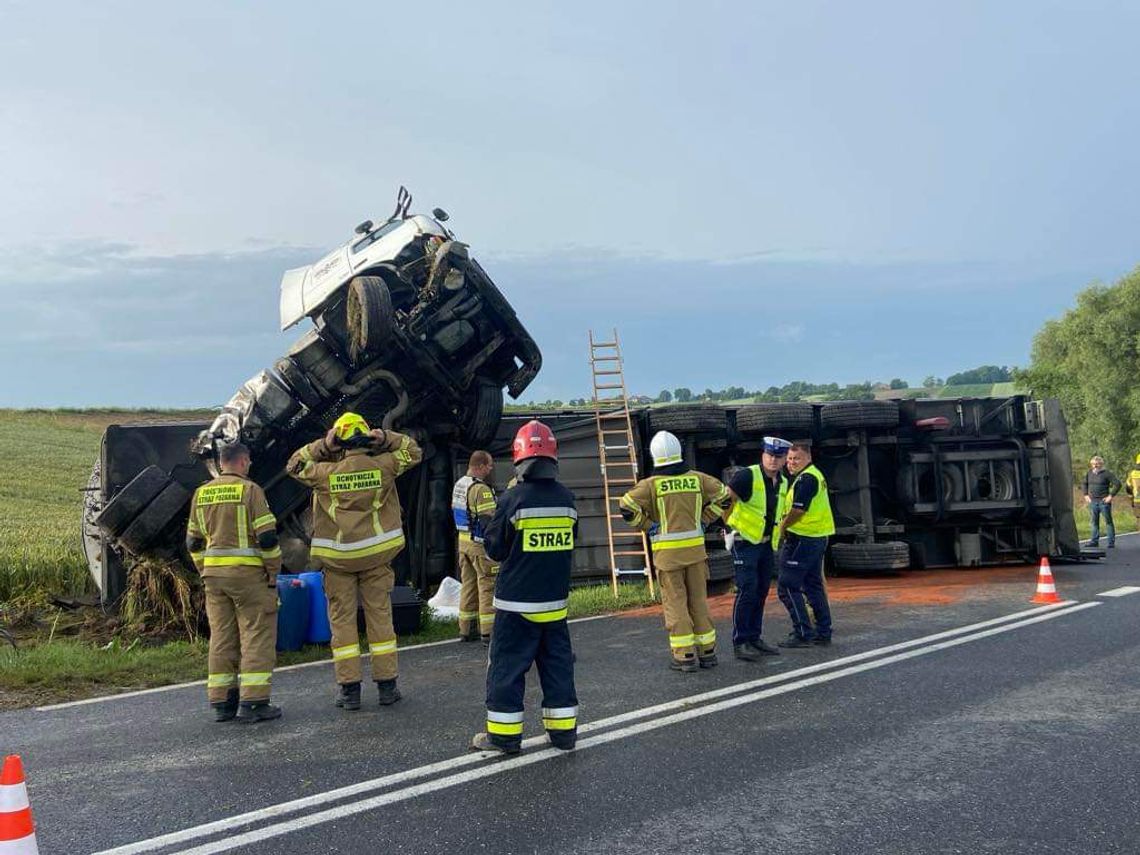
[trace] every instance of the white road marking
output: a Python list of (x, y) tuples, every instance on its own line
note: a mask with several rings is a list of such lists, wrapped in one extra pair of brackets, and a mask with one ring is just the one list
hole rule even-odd
[(1098, 593), (1097, 596), (1102, 597), (1121, 597), (1140, 592), (1140, 587), (1134, 586), (1125, 586)]
[[(922, 647), (836, 671), (691, 709), (579, 740), (577, 752), (765, 699), (911, 659), (1101, 605), (1097, 602), (1089, 602)], [(565, 753), (551, 747), (534, 753), (497, 762), (446, 777), (437, 779), (264, 827), (186, 850), (180, 850), (178, 855), (214, 855), (370, 810), (554, 758)]]
[[(425, 777), (498, 758), (478, 753), (467, 753), (449, 759), (286, 802), (108, 850), (99, 855), (134, 855), (188, 842), (217, 833), (315, 807)], [(850, 665), (880, 656), (1035, 616), (1051, 613), (1075, 604), (1075, 600), (1038, 607), (871, 650), (699, 694), (585, 723), (578, 728), (580, 736), (612, 726), (651, 716), (687, 709), (701, 703), (775, 683), (792, 680), (825, 670)], [(547, 745), (544, 735), (523, 740), (524, 749)]]
[[(205, 685), (205, 679), (157, 687), (114, 694), (55, 704), (35, 707), (36, 712), (45, 712), (125, 699)], [(333, 664), (332, 658), (323, 658), (318, 660), (274, 668), (274, 673), (288, 672), (316, 666)], [(460, 638), (451, 638), (443, 640), (412, 645), (398, 648), (399, 653), (457, 643)], [(572, 624), (597, 620), (613, 617), (614, 613), (577, 618), (567, 622)], [(370, 658), (370, 653), (362, 653), (361, 659)]]

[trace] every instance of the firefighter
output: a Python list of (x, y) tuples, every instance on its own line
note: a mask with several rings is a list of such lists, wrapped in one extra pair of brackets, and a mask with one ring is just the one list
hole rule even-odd
[(381, 706), (393, 704), (402, 697), (397, 687), (397, 643), (392, 619), (391, 594), (395, 578), (391, 564), (405, 544), (396, 478), (421, 461), (421, 448), (410, 436), (390, 430), (371, 430), (362, 416), (349, 412), (339, 417), (327, 435), (294, 452), (287, 465), (290, 475), (313, 490), (313, 535), (310, 552), (313, 565), (323, 570), (332, 635), (331, 643), (336, 681), (340, 688), (335, 705), (350, 712), (361, 709), (361, 669), (357, 611), (363, 605), (371, 657), (371, 670)]
[(683, 464), (681, 443), (673, 434), (661, 430), (652, 438), (650, 448), (654, 463), (654, 474), (638, 482), (620, 501), (620, 513), (630, 525), (648, 532), (660, 587), (671, 653), (670, 668), (687, 673), (716, 666), (716, 632), (709, 615), (706, 586), (709, 573), (703, 526), (722, 517), (731, 499), (727, 487), (714, 477), (688, 468)]
[(1133, 467), (1126, 479), (1125, 486), (1126, 492), (1131, 496), (1132, 502), (1132, 508), (1138, 529), (1140, 529), (1140, 453), (1135, 458)]
[(487, 557), (483, 544), (484, 537), (481, 519), (493, 516), (496, 502), (489, 480), (494, 467), (493, 458), (487, 451), (477, 450), (471, 454), (466, 475), (456, 482), (452, 495), (452, 512), (458, 535), (458, 560), (461, 585), (459, 609), (459, 631), (461, 641), (475, 641), (481, 639), (485, 645), (489, 643), (494, 619), (493, 601), (495, 576), (499, 567)]
[(282, 566), (275, 517), (270, 511), (262, 488), (247, 477), (251, 464), (249, 449), (239, 442), (221, 446), (217, 458), (221, 474), (194, 491), (187, 531), (186, 546), (204, 581), (207, 617), (210, 629), (207, 692), (216, 723), (236, 719), (242, 723), (253, 723), (280, 718), (282, 709), (269, 703), (271, 675), (275, 662), (277, 596), (275, 580)]
[(772, 579), (776, 553), (779, 547), (779, 524), (787, 491), (787, 482), (783, 469), (791, 443), (778, 437), (764, 436), (760, 463), (737, 470), (729, 479), (728, 486), (735, 500), (726, 522), (730, 529), (726, 541), (733, 556), (736, 587), (733, 615), (733, 652), (737, 659), (754, 662), (764, 655), (779, 655), (779, 650), (762, 639), (763, 614)]
[(525, 674), (535, 664), (543, 692), (542, 720), (552, 746), (568, 751), (576, 745), (578, 711), (573, 672), (573, 656), (567, 621), (567, 604), (577, 522), (574, 494), (558, 481), (557, 442), (548, 425), (532, 420), (519, 429), (513, 442), (513, 454), (518, 484), (500, 498), (493, 517), (485, 522), (484, 547), (489, 558), (502, 563), (495, 583), (494, 624), (490, 647), (486, 700), (486, 730), (473, 736), (471, 749), (517, 754), (521, 749), (524, 714)]
[[(791, 617), (793, 630), (778, 646), (786, 648), (801, 648), (813, 645), (830, 646), (832, 633), (831, 615), (823, 574), (823, 560), (828, 538), (835, 530), (826, 481), (819, 469), (813, 465), (810, 441), (793, 442), (788, 455), (787, 467), (791, 482), (788, 489), (785, 512), (779, 527), (781, 546), (777, 594)], [(805, 596), (815, 617), (814, 625), (805, 605)]]

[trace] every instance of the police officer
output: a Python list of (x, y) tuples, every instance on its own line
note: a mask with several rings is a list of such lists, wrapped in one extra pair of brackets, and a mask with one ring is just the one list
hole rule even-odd
[(716, 666), (716, 632), (709, 615), (707, 600), (707, 581), (709, 573), (703, 526), (723, 516), (730, 501), (728, 488), (713, 476), (687, 468), (683, 462), (681, 443), (672, 433), (661, 431), (652, 438), (650, 448), (654, 463), (654, 474), (638, 482), (620, 501), (620, 513), (631, 526), (648, 532), (661, 593), (671, 653), (670, 667), (683, 673)]
[[(786, 509), (779, 527), (781, 545), (777, 595), (791, 616), (793, 631), (778, 646), (786, 648), (802, 648), (813, 644), (824, 646), (831, 644), (832, 628), (830, 609), (823, 576), (823, 560), (828, 538), (835, 530), (825, 478), (813, 464), (810, 441), (793, 442), (788, 455), (787, 468), (791, 480), (787, 496)], [(805, 604), (805, 596), (815, 618), (814, 626)]]
[(488, 483), (494, 466), (493, 459), (487, 451), (477, 450), (470, 457), (466, 475), (456, 482), (452, 495), (452, 512), (458, 535), (458, 558), (461, 587), (459, 609), (459, 631), (461, 641), (474, 641), (481, 638), (484, 644), (489, 643), (494, 619), (493, 601), (495, 576), (499, 567), (487, 557), (483, 544), (483, 526), (479, 518), (488, 518), (493, 515), (496, 502), (494, 492)]
[(350, 412), (340, 416), (326, 436), (303, 447), (293, 454), (286, 467), (292, 476), (313, 490), (313, 535), (310, 552), (313, 565), (323, 569), (331, 631), (335, 678), (341, 689), (335, 705), (349, 711), (361, 709), (361, 670), (357, 610), (362, 603), (370, 647), (372, 676), (377, 685), (380, 705), (391, 705), (401, 698), (397, 685), (397, 645), (390, 600), (395, 577), (391, 564), (405, 544), (396, 478), (421, 461), (421, 449), (411, 437), (391, 430), (371, 430), (362, 416)]
[(521, 749), (524, 714), (525, 675), (533, 663), (537, 668), (543, 694), (542, 723), (554, 748), (572, 750), (576, 742), (578, 710), (573, 671), (573, 656), (567, 621), (567, 604), (577, 522), (574, 494), (557, 480), (557, 442), (548, 425), (532, 420), (518, 430), (512, 448), (518, 484), (501, 497), (492, 519), (486, 522), (484, 545), (488, 558), (501, 562), (495, 586), (495, 618), (490, 647), (486, 699), (486, 730), (473, 736), (471, 749), (517, 754)]
[(727, 539), (733, 556), (736, 590), (733, 614), (733, 652), (737, 659), (754, 662), (762, 655), (778, 655), (778, 649), (762, 640), (763, 613), (773, 574), (775, 554), (779, 547), (779, 524), (787, 491), (787, 480), (782, 472), (791, 442), (777, 437), (764, 436), (761, 463), (738, 469), (729, 479), (728, 486), (735, 500), (726, 522), (730, 529)]
[(271, 675), (275, 662), (277, 594), (276, 578), (282, 566), (275, 517), (270, 511), (262, 488), (248, 478), (251, 461), (249, 449), (239, 442), (222, 446), (217, 454), (221, 474), (194, 491), (185, 544), (204, 581), (207, 616), (210, 628), (207, 687), (208, 698), (218, 723), (235, 719), (244, 724), (280, 718), (282, 709), (269, 703)]

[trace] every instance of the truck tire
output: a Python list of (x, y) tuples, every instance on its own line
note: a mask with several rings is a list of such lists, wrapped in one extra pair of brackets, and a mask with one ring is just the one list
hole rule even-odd
[(682, 404), (662, 407), (651, 410), (649, 416), (649, 423), (651, 431), (655, 432), (663, 430), (672, 431), (687, 431), (714, 432), (726, 433), (727, 429), (726, 413), (723, 407), (715, 404)]
[(893, 428), (898, 426), (899, 422), (898, 402), (891, 400), (881, 401), (844, 401), (825, 404), (820, 409), (820, 420), (822, 428), (843, 429), (872, 428)]
[(288, 357), (283, 357), (275, 362), (274, 367), (276, 371), (285, 382), (297, 399), (310, 411), (320, 409), (324, 403), (323, 397), (309, 380), (303, 369), (292, 359)]
[(908, 569), (910, 565), (910, 548), (906, 542), (884, 542), (882, 543), (835, 543), (831, 545), (831, 559), (836, 571), (883, 571)]
[(464, 431), (467, 442), (472, 448), (483, 448), (495, 437), (503, 413), (504, 401), (502, 388), (492, 382), (480, 380), (474, 384), (473, 393), (464, 427)]
[(160, 494), (137, 516), (118, 538), (119, 544), (132, 554), (139, 555), (157, 541), (159, 537), (173, 521), (179, 518), (191, 498), (191, 494), (179, 483), (170, 481)]
[(993, 466), (993, 476), (991, 480), (990, 463), (983, 461), (972, 463), (969, 468), (970, 492), (972, 501), (991, 501), (1008, 502), (1017, 498), (1017, 480), (1015, 467), (1008, 461), (994, 461)]
[[(907, 506), (911, 507), (919, 503), (937, 503), (938, 493), (934, 483), (934, 467), (922, 467), (916, 494), (913, 482), (913, 464), (908, 463), (900, 467), (897, 479), (899, 495)], [(962, 471), (959, 467), (945, 462), (942, 467), (941, 489), (943, 505), (963, 501), (965, 494), (965, 484)]]
[(96, 525), (109, 536), (116, 537), (123, 533), (131, 523), (163, 490), (171, 481), (168, 475), (159, 467), (152, 465), (143, 469), (112, 498), (107, 503), (94, 520)]
[(391, 337), (395, 327), (395, 320), (390, 292), (382, 278), (375, 276), (357, 276), (349, 284), (347, 303), (347, 318), (349, 355), (355, 365), (359, 365), (376, 356)]
[(710, 582), (719, 582), (734, 579), (734, 565), (732, 553), (722, 549), (710, 549), (708, 553), (709, 577)]
[(753, 433), (761, 433), (768, 430), (779, 429), (810, 432), (813, 427), (813, 406), (809, 403), (765, 403), (742, 406), (736, 412), (736, 427), (741, 434)]

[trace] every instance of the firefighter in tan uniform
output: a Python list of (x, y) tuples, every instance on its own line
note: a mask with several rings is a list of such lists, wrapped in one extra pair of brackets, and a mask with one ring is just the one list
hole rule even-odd
[(395, 577), (391, 564), (405, 544), (396, 478), (420, 462), (423, 452), (411, 437), (391, 430), (372, 430), (358, 413), (344, 413), (326, 436), (294, 452), (287, 465), (290, 475), (313, 490), (314, 528), (310, 551), (312, 565), (323, 570), (332, 635), (331, 643), (336, 681), (341, 689), (335, 705), (347, 710), (361, 709), (361, 666), (357, 617), (358, 605), (363, 605), (370, 648), (372, 677), (377, 684), (380, 705), (394, 704), (401, 696), (397, 688), (397, 645), (390, 600)]
[(251, 463), (249, 450), (239, 442), (221, 447), (218, 456), (221, 475), (195, 490), (187, 530), (187, 548), (204, 581), (207, 616), (210, 628), (207, 689), (215, 720), (251, 723), (280, 718), (281, 708), (269, 704), (271, 675), (275, 662), (277, 604), (276, 579), (282, 564), (274, 515), (270, 511), (262, 488), (247, 477)]
[(723, 517), (730, 503), (730, 492), (719, 480), (704, 473), (688, 469), (683, 462), (680, 442), (673, 434), (662, 431), (653, 436), (650, 447), (654, 462), (654, 475), (641, 481), (619, 501), (622, 517), (633, 526), (649, 533), (662, 599), (671, 652), (671, 668), (685, 673), (717, 665), (715, 650), (716, 632), (710, 618), (707, 602), (708, 567), (703, 525)]
[(1140, 454), (1138, 454), (1135, 459), (1133, 468), (1130, 472), (1125, 482), (1125, 490), (1131, 496), (1133, 513), (1137, 523), (1137, 528), (1140, 529)]
[(492, 456), (486, 451), (476, 451), (471, 454), (466, 475), (456, 482), (452, 496), (452, 509), (459, 540), (458, 557), (461, 586), (459, 609), (459, 629), (461, 641), (474, 641), (481, 638), (484, 644), (489, 644), (494, 619), (493, 596), (498, 565), (487, 557), (483, 543), (483, 520), (492, 517), (496, 506), (495, 494), (488, 482), (494, 467)]

